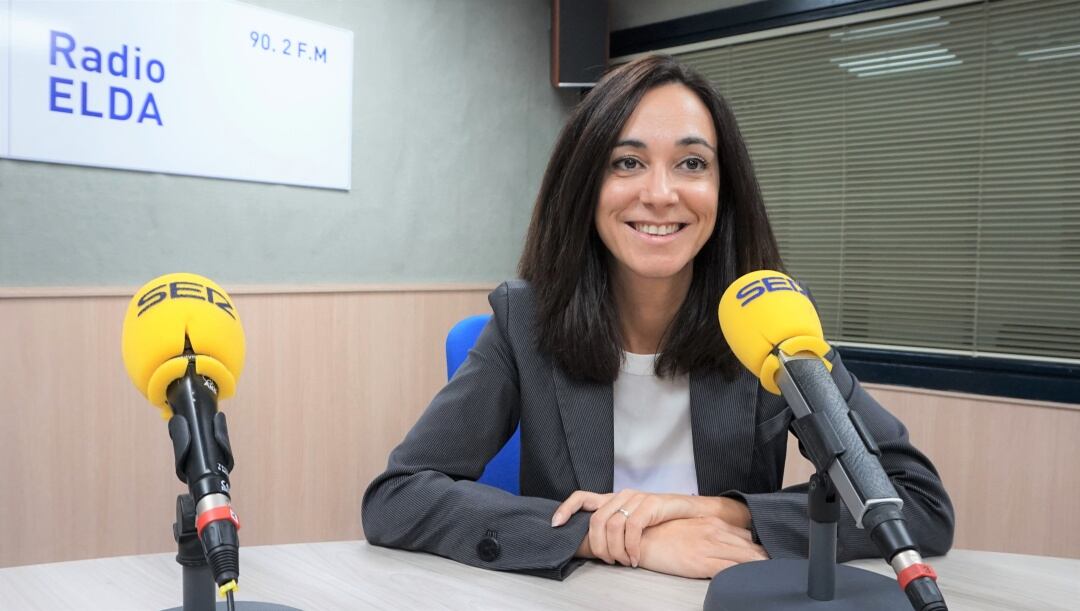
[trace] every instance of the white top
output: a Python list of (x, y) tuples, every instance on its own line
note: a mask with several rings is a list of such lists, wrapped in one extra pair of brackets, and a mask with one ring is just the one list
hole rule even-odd
[(689, 375), (682, 375), (673, 379), (657, 377), (654, 370), (655, 355), (642, 355), (625, 352), (619, 375), (613, 385), (614, 463), (613, 491), (617, 492), (627, 488), (659, 493), (698, 494), (691, 428), (689, 382)]

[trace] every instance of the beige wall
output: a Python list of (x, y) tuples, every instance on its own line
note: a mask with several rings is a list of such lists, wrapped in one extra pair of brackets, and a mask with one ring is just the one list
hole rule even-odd
[[(356, 291), (323, 293), (251, 294), (231, 290), (247, 335), (247, 360), (235, 398), (223, 402), (237, 463), (231, 480), (244, 545), (360, 538), (359, 505), (363, 488), (385, 465), (386, 456), (446, 378), (442, 340), (453, 323), (467, 315), (488, 311), (486, 287), (469, 290)], [(175, 549), (171, 536), (175, 496), (185, 490), (173, 472), (172, 452), (165, 422), (128, 381), (120, 355), (121, 324), (131, 291), (118, 296), (0, 299), (0, 466), (0, 566)]]
[[(877, 400), (906, 424), (914, 444), (933, 460), (952, 499), (958, 516), (954, 547), (1080, 558), (1080, 417), (1080, 406), (1005, 399), (873, 384), (864, 385)], [(800, 458), (793, 439), (789, 441), (789, 456), (785, 484), (806, 480), (812, 471), (808, 462)]]
[[(236, 398), (224, 402), (237, 461), (232, 487), (244, 545), (360, 538), (359, 499), (365, 485), (384, 466), (386, 456), (446, 378), (442, 343), (449, 326), (466, 315), (488, 311), (485, 286), (415, 287), (395, 286), (289, 290), (233, 289), (247, 335), (248, 358)], [(120, 357), (120, 327), (130, 291), (28, 290), (0, 289), (0, 514), (0, 566), (176, 549), (171, 538), (174, 497), (184, 489), (173, 473), (166, 425), (127, 380)], [(908, 424), (914, 442), (935, 460), (958, 508), (957, 547), (1080, 557), (1080, 408), (870, 385), (872, 394)], [(807, 477), (806, 461), (792, 457), (789, 481)]]

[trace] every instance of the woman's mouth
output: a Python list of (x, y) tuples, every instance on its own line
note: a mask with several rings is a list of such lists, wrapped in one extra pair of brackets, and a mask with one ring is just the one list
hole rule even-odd
[(627, 224), (638, 233), (651, 237), (666, 237), (677, 233), (683, 229), (688, 224), (682, 223), (676, 223), (658, 224), (639, 222), (629, 222)]

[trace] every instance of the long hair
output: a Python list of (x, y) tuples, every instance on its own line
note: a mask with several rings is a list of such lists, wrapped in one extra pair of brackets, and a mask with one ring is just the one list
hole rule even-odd
[(662, 338), (656, 366), (657, 375), (673, 375), (705, 370), (720, 370), (730, 375), (739, 367), (720, 331), (716, 313), (722, 291), (740, 275), (762, 268), (782, 270), (782, 263), (745, 144), (728, 103), (703, 77), (667, 56), (649, 56), (621, 66), (607, 73), (573, 111), (556, 142), (537, 197), (519, 266), (519, 275), (530, 282), (535, 293), (538, 347), (571, 377), (609, 383), (617, 378), (623, 349), (606, 248), (595, 229), (594, 215), (610, 156), (621, 130), (646, 91), (664, 84), (681, 83), (694, 92), (709, 110), (718, 139), (719, 192), (716, 224), (710, 237), (694, 258), (692, 279), (688, 294)]

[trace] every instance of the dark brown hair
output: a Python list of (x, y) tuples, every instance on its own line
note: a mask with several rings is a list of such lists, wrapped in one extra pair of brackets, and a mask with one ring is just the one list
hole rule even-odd
[(716, 225), (709, 239), (695, 257), (689, 293), (662, 338), (655, 372), (661, 376), (704, 370), (722, 370), (731, 375), (738, 365), (720, 331), (716, 311), (723, 290), (740, 275), (762, 268), (782, 270), (782, 263), (745, 144), (728, 103), (703, 77), (667, 56), (648, 56), (611, 70), (577, 105), (557, 139), (538, 194), (519, 267), (519, 275), (531, 283), (535, 296), (539, 348), (571, 377), (609, 383), (617, 377), (623, 349), (608, 267), (608, 253), (595, 228), (594, 213), (611, 152), (624, 125), (646, 92), (662, 84), (682, 83), (698, 96), (711, 114), (718, 140), (719, 192)]

